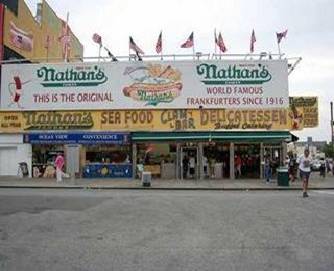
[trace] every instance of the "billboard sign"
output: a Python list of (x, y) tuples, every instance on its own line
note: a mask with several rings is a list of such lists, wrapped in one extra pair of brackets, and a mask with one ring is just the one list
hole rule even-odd
[(151, 62), (75, 63), (47, 64), (12, 64), (3, 66), (1, 92), (1, 110), (45, 110), (80, 109), (84, 110), (97, 109), (155, 109), (168, 108), (172, 109), (187, 108), (289, 108), (287, 64), (286, 60), (270, 60), (260, 61), (247, 60), (243, 61), (195, 61)]
[(116, 110), (82, 111), (32, 111), (20, 112), (14, 111), (0, 112), (0, 132), (7, 133), (43, 131), (99, 131), (129, 132), (134, 131), (202, 131), (261, 130), (289, 130), (293, 127), (289, 109), (163, 109), (151, 110), (150, 108), (145, 110)]

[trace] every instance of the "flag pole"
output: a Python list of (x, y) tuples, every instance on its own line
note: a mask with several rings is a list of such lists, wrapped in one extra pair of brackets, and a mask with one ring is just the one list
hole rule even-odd
[(216, 31), (216, 27), (214, 30), (214, 36), (215, 40), (214, 41), (215, 45), (215, 49), (214, 50), (216, 56), (217, 53), (217, 49), (216, 38), (217, 40)]
[(281, 52), (280, 43), (277, 38), (278, 51), (279, 55), (279, 59), (281, 59)]
[(102, 43), (100, 43), (99, 46), (98, 61), (99, 62), (100, 62), (101, 54)]
[(129, 45), (128, 50), (129, 58), (129, 62), (131, 60), (130, 57), (130, 52), (131, 54), (130, 49), (130, 36), (129, 39)]
[(196, 59), (195, 54), (195, 44), (194, 33), (193, 35), (193, 59)]
[[(163, 60), (163, 48), (162, 44), (163, 46), (162, 38), (162, 34), (161, 35), (161, 50), (160, 54), (161, 56), (161, 60)], [(159, 33), (162, 33), (162, 31), (161, 29), (161, 32)]]
[(68, 41), (67, 43), (68, 39), (68, 28), (69, 16), (69, 12), (67, 12), (67, 17), (66, 21), (65, 34), (66, 35), (65, 42), (65, 47), (64, 62), (68, 62)]

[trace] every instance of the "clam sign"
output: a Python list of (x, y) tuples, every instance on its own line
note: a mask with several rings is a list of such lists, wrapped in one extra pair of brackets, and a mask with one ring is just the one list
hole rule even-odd
[(1, 98), (1, 110), (21, 111), (26, 110), (51, 110), (74, 109), (86, 110), (103, 109), (165, 109), (232, 108), (289, 108), (287, 60), (265, 60), (257, 61), (253, 60), (237, 61), (209, 61), (174, 61), (90, 63), (28, 64), (14, 64), (2, 65)]

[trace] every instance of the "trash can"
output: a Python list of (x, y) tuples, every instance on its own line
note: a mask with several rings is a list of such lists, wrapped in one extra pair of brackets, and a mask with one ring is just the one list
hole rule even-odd
[(277, 182), (278, 186), (289, 186), (289, 179), (288, 168), (286, 167), (279, 167), (277, 170)]
[(223, 164), (221, 163), (216, 163), (214, 167), (214, 171), (215, 179), (222, 179), (223, 177)]
[(28, 177), (29, 175), (28, 166), (26, 162), (21, 162), (19, 163), (18, 172), (18, 176), (22, 178), (24, 177)]
[(151, 185), (151, 172), (145, 171), (143, 172), (142, 173), (142, 186), (145, 187), (150, 187)]

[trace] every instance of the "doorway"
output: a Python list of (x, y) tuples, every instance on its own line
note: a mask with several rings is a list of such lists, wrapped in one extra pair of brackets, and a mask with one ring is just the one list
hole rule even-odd
[(181, 149), (181, 157), (180, 155), (181, 161), (180, 160), (181, 169), (181, 180), (194, 179), (199, 179), (199, 155), (198, 146), (182, 146)]

